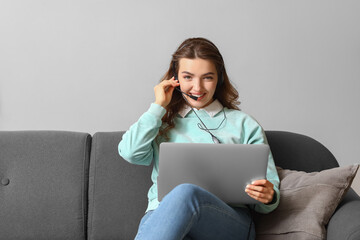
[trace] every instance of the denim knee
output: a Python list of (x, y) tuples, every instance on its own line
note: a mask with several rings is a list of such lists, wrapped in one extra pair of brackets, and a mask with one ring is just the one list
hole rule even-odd
[(169, 193), (174, 194), (179, 196), (176, 197), (181, 198), (188, 199), (198, 195), (200, 193), (204, 191), (205, 190), (196, 185), (188, 183), (185, 183), (178, 185)]

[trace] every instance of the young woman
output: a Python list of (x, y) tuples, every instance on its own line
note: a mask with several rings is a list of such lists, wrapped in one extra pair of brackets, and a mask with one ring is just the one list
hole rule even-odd
[(176, 187), (159, 202), (157, 198), (157, 187), (159, 144), (164, 141), (175, 142), (227, 143), (240, 144), (267, 144), (266, 137), (262, 128), (253, 118), (239, 110), (237, 106), (238, 93), (231, 84), (226, 73), (223, 59), (217, 47), (207, 39), (201, 38), (191, 38), (186, 40), (181, 44), (173, 55), (168, 71), (159, 84), (154, 87), (155, 101), (150, 107), (130, 129), (124, 134), (119, 146), (119, 154), (132, 164), (149, 165), (153, 162), (152, 180), (153, 184), (148, 193), (148, 207), (145, 214), (140, 223), (136, 239), (207, 239), (255, 239), (255, 230), (249, 207), (260, 213), (269, 213), (277, 207), (279, 202), (279, 180), (271, 152), (268, 160), (267, 179), (259, 179), (240, 191), (246, 191), (248, 195), (257, 200), (258, 204), (251, 206), (229, 206), (214, 195), (195, 185), (189, 184), (183, 184)]

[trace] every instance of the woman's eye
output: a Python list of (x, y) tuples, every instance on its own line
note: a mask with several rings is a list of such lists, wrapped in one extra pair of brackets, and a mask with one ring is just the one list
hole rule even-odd
[(191, 79), (191, 76), (185, 76), (182, 78), (189, 80)]
[(212, 80), (214, 78), (210, 76), (203, 78), (207, 80)]

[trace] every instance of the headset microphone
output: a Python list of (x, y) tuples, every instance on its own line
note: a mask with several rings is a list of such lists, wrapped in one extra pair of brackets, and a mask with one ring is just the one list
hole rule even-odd
[(186, 95), (195, 100), (196, 101), (197, 101), (199, 97), (193, 96), (186, 93), (182, 91), (177, 87), (175, 89), (181, 93)]

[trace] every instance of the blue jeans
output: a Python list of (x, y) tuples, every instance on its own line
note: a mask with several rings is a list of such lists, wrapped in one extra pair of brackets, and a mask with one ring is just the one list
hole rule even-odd
[(208, 240), (217, 239), (224, 239), (228, 240), (237, 239), (248, 239), (247, 236), (250, 230), (250, 235), (249, 239), (255, 239), (255, 228), (254, 223), (250, 224), (252, 220), (250, 210), (246, 208), (232, 208), (214, 195), (203, 189), (195, 185), (189, 184), (180, 184), (164, 197), (157, 209), (147, 212), (140, 223), (137, 235), (135, 239), (140, 240), (144, 239), (149, 240), (173, 240), (190, 239), (199, 240), (204, 239)]

